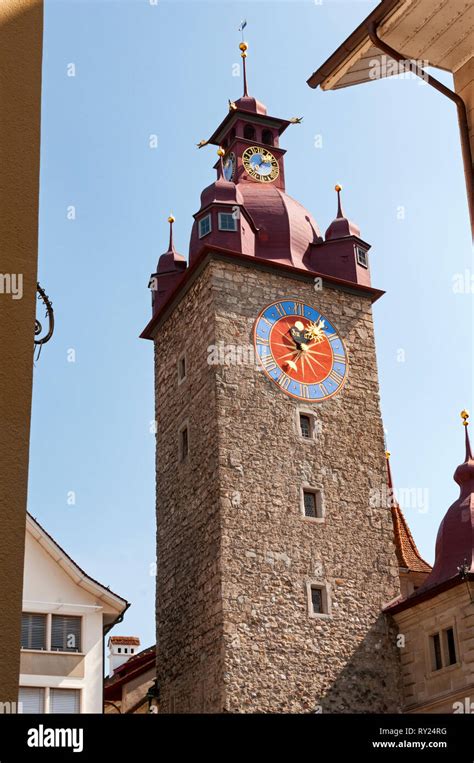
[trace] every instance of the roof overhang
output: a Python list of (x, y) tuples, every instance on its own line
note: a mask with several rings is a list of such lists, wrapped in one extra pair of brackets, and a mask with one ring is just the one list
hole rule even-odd
[(225, 260), (256, 270), (277, 272), (281, 275), (293, 279), (314, 282), (315, 277), (321, 277), (324, 286), (367, 297), (373, 303), (383, 295), (384, 291), (367, 286), (302, 268), (298, 268), (288, 264), (256, 257), (220, 247), (220, 248), (204, 245), (193, 264), (186, 271), (182, 278), (157, 312), (149, 322), (139, 337), (154, 340), (158, 329), (170, 315), (178, 303), (191, 287), (200, 274), (211, 260)]
[(127, 601), (88, 575), (74, 561), (33, 517), (27, 512), (26, 525), (26, 530), (54, 560), (63, 571), (79, 586), (93, 596), (103, 606), (103, 615), (106, 622), (110, 621), (110, 614), (116, 622), (116, 615), (122, 615), (130, 605)]
[(419, 62), (422, 68), (431, 66), (451, 72), (455, 72), (472, 57), (472, 30), (474, 7), (471, 0), (383, 0), (337, 49), (308, 79), (308, 83), (313, 89), (319, 86), (324, 90), (333, 90), (372, 81), (383, 77), (392, 76), (402, 71), (393, 65), (393, 60), (373, 45), (368, 31), (371, 24), (376, 24), (379, 37), (386, 43), (409, 59)]

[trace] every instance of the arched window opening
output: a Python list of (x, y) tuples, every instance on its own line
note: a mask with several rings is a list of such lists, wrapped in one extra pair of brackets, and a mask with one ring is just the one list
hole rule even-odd
[(250, 140), (255, 140), (256, 136), (256, 133), (255, 128), (251, 125), (248, 124), (244, 126), (244, 138)]

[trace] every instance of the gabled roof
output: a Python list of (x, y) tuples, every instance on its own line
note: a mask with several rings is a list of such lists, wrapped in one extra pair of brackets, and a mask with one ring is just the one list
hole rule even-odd
[(394, 533), (394, 539), (399, 567), (412, 572), (422, 572), (427, 573), (431, 572), (431, 566), (421, 557), (402, 511), (394, 494), (393, 482), (390, 463), (390, 453), (386, 451), (387, 482), (393, 499), (391, 510)]
[(109, 608), (113, 610), (120, 616), (130, 605), (125, 599), (91, 577), (75, 562), (31, 514), (27, 513), (26, 524), (26, 530), (54, 560), (58, 565), (76, 584), (101, 601)]
[(421, 557), (400, 506), (397, 504), (391, 508), (397, 558), (400, 567), (410, 570), (408, 571), (429, 573), (432, 569), (430, 565)]
[(153, 645), (132, 656), (115, 670), (112, 676), (107, 677), (104, 682), (104, 699), (108, 701), (120, 700), (122, 695), (122, 686), (132, 680), (154, 668), (156, 664), (156, 645)]
[[(432, 66), (452, 72), (460, 68), (472, 55), (472, 18), (474, 11), (472, 0), (382, 0), (366, 18), (323, 64), (308, 78), (308, 84), (313, 88), (320, 86), (324, 90), (331, 90), (371, 81), (377, 78), (374, 74), (376, 65), (382, 71), (387, 58), (373, 43), (369, 34), (369, 27), (374, 24), (377, 28), (377, 33), (383, 41), (410, 59), (424, 62), (424, 66)], [(397, 73), (386, 66), (388, 73)]]

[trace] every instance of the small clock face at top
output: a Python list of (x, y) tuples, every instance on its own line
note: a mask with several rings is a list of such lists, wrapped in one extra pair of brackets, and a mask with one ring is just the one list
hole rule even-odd
[(236, 160), (235, 154), (232, 151), (224, 160), (223, 162), (224, 176), (227, 181), (231, 181), (234, 175), (235, 170)]
[(246, 149), (242, 157), (244, 167), (247, 173), (253, 178), (261, 182), (272, 182), (279, 176), (279, 167), (278, 162), (271, 152), (266, 149), (253, 146)]
[(348, 365), (346, 352), (342, 341), (333, 325), (316, 309), (295, 298), (284, 298), (265, 307), (258, 316), (254, 330), (254, 339), (256, 354), (265, 374), (287, 394), (294, 398), (315, 402), (321, 402), (331, 397), (341, 390), (347, 377)]

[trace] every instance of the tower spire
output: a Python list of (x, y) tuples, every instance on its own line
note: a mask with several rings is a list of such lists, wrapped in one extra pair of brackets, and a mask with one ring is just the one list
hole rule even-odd
[(246, 68), (246, 61), (248, 45), (245, 41), (242, 41), (239, 46), (241, 51), (241, 55), (243, 62), (243, 72), (244, 88), (243, 97), (248, 97), (247, 77)]
[(174, 252), (173, 231), (173, 223), (175, 222), (175, 218), (172, 213), (171, 213), (168, 218), (169, 226), (170, 224), (169, 243), (168, 252)]
[(466, 455), (466, 459), (465, 457), (466, 463), (470, 459), (472, 459), (472, 453), (469, 436), (468, 430), (469, 420), (468, 422), (469, 416), (469, 412), (464, 409), (460, 414), (463, 421), (463, 425), (465, 428), (465, 439)]
[(338, 204), (337, 213), (336, 217), (339, 218), (343, 218), (344, 216), (343, 209), (342, 211), (341, 196), (342, 187), (340, 184), (336, 184), (335, 187), (335, 191), (337, 192)]

